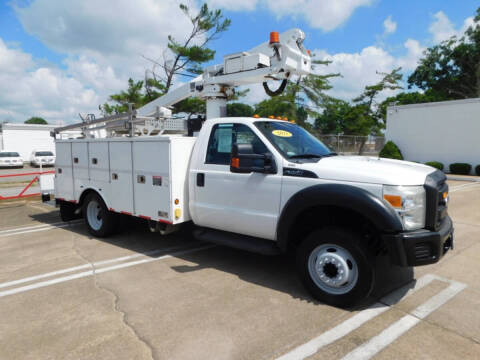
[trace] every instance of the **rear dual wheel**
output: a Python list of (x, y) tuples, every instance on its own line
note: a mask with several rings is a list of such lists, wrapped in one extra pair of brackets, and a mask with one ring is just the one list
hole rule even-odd
[(82, 212), (89, 232), (96, 237), (105, 237), (113, 233), (117, 224), (117, 215), (108, 210), (104, 202), (98, 194), (94, 193), (88, 194), (83, 203)]
[(361, 303), (371, 292), (375, 284), (374, 262), (363, 245), (360, 236), (346, 229), (332, 227), (316, 230), (309, 234), (301, 244), (297, 252), (297, 267), (300, 278), (309, 292), (317, 299), (327, 304), (342, 307), (350, 307)]

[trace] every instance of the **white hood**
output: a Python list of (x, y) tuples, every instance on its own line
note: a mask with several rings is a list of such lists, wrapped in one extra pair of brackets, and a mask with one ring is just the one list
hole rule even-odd
[(319, 178), (324, 179), (340, 181), (357, 182), (390, 185), (423, 185), (427, 175), (435, 171), (432, 167), (421, 164), (410, 162), (390, 159), (360, 156), (333, 156), (320, 159), (317, 163), (309, 163), (295, 164), (295, 168), (308, 170), (317, 174)]

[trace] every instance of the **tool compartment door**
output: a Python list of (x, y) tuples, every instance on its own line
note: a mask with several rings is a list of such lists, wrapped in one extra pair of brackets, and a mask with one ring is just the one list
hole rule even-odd
[(72, 142), (56, 142), (55, 182), (55, 197), (58, 198), (70, 200), (74, 200), (73, 183), (72, 154)]
[(108, 146), (108, 142), (90, 142), (88, 150), (89, 150), (89, 175), (90, 181), (94, 181), (96, 183), (109, 183), (109, 169)]
[(170, 168), (169, 159), (170, 143), (168, 139), (153, 141), (139, 141), (133, 142), (133, 154), (134, 174), (133, 178), (134, 198), (134, 207), (135, 215), (150, 218), (153, 220), (163, 220), (171, 222), (172, 216), (170, 206), (171, 201), (170, 186)]
[(110, 188), (110, 207), (113, 211), (120, 212), (124, 212), (133, 214), (133, 184), (132, 179), (133, 175), (132, 170), (132, 141), (121, 142), (113, 141), (109, 143), (110, 159), (110, 179), (111, 183)]
[(81, 142), (72, 142), (72, 155), (73, 169), (74, 187), (74, 191), (75, 199), (78, 200), (84, 188), (89, 182), (88, 150), (88, 143), (83, 141)]

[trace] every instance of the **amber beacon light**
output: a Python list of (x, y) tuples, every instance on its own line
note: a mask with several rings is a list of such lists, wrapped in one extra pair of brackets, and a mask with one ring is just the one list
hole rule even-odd
[(272, 31), (274, 32), (270, 32), (270, 39), (269, 44), (278, 44), (280, 42), (279, 39), (279, 33), (276, 31)]

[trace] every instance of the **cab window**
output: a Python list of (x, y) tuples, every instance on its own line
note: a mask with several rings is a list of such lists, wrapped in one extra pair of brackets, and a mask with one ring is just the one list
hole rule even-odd
[(216, 124), (212, 129), (208, 145), (206, 159), (206, 164), (229, 165), (230, 163), (232, 145), (233, 143), (242, 144), (252, 144), (253, 152), (257, 154), (264, 154), (269, 152), (265, 145), (249, 127), (243, 124), (231, 124)]

